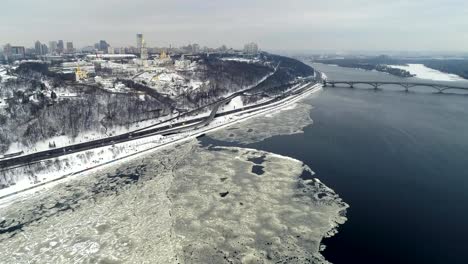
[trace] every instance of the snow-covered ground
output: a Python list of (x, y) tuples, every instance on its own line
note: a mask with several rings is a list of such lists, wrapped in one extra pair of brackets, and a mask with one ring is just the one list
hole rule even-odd
[[(80, 133), (74, 138), (66, 136), (61, 136), (48, 139), (47, 140), (38, 142), (31, 146), (25, 146), (20, 143), (12, 143), (5, 154), (17, 153), (23, 151), (24, 155), (42, 151), (50, 150), (49, 144), (51, 144), (57, 148), (104, 138), (121, 134), (147, 127), (154, 128), (178, 122), (183, 122), (198, 118), (206, 117), (210, 115), (210, 109), (206, 108), (206, 110), (195, 115), (186, 116), (182, 116), (168, 123), (163, 121), (176, 117), (177, 114), (165, 116), (158, 119), (145, 120), (131, 124), (128, 127), (124, 126), (117, 126), (110, 129), (105, 132), (104, 129), (100, 131), (88, 131)], [(219, 109), (220, 113), (241, 108), (241, 107), (245, 106), (240, 97), (235, 97), (229, 104), (224, 106)], [(58, 97), (68, 97), (77, 95), (65, 89), (60, 89), (56, 90)], [(276, 72), (274, 71), (265, 76), (260, 80), (258, 82), (246, 87), (242, 90), (248, 90), (258, 85), (263, 82)], [(144, 76), (148, 79), (149, 73), (144, 73), (138, 77)], [(193, 85), (197, 85), (192, 79), (191, 81)], [(257, 102), (257, 103), (261, 103), (268, 99)], [(0, 101), (0, 110), (3, 105)], [(47, 82), (45, 86), (50, 86)], [(225, 95), (230, 96), (231, 94)]]
[(0, 109), (8, 107), (8, 106), (7, 102), (3, 99), (0, 98)]
[(239, 96), (234, 98), (233, 98), (228, 104), (221, 107), (220, 106), (219, 112), (225, 112), (238, 109), (244, 107), (244, 105), (241, 97)]
[[(196, 129), (192, 129), (167, 137), (163, 137), (159, 135), (148, 137), (127, 142), (62, 156), (57, 158), (40, 162), (27, 167), (14, 168), (7, 171), (0, 172), (1, 179), (3, 184), (15, 183), (9, 187), (0, 190), (0, 197), (24, 190), (32, 187), (59, 179), (67, 175), (72, 175), (85, 170), (96, 168), (112, 162), (137, 155), (143, 152), (190, 139), (207, 132), (219, 129), (235, 123), (244, 121), (256, 116), (263, 115), (282, 108), (287, 107), (315, 92), (321, 90), (321, 84), (316, 84), (314, 88), (302, 94), (292, 96), (266, 106), (263, 106), (253, 112), (241, 112), (228, 116), (219, 117), (213, 120), (210, 124)], [(69, 139), (65, 138), (58, 138), (56, 143), (66, 143)], [(239, 101), (234, 100), (231, 106), (239, 105)], [(298, 85), (297, 89), (303, 87)]]
[(203, 82), (199, 80), (195, 79), (188, 79), (173, 69), (168, 68), (154, 67), (152, 71), (145, 72), (140, 74), (133, 79), (137, 82), (142, 83), (151, 87), (157, 91), (164, 94), (169, 94), (173, 96), (177, 96), (184, 92), (196, 90), (205, 85), (205, 86), (209, 84), (209, 82)]
[(255, 63), (261, 61), (258, 59), (250, 59), (238, 57), (226, 57), (228, 58), (223, 58), (220, 60), (227, 61), (233, 61), (242, 62), (251, 63)]
[[(16, 201), (11, 206), (0, 208), (0, 220), (2, 224), (0, 258), (2, 263), (172, 263), (199, 263), (249, 263), (295, 263), (328, 263), (320, 254), (322, 239), (337, 233), (336, 227), (346, 220), (344, 210), (349, 207), (336, 194), (317, 179), (303, 180), (299, 177), (305, 173), (314, 174), (312, 170), (302, 162), (288, 157), (252, 149), (217, 147), (213, 149), (199, 146), (195, 140), (174, 148), (157, 151), (124, 164), (117, 164), (92, 173), (91, 177), (80, 177), (72, 181), (39, 191)], [(262, 166), (261, 177), (252, 170), (257, 166)]]
[(390, 67), (405, 70), (411, 73), (412, 74), (416, 75), (417, 78), (436, 81), (461, 81), (466, 80), (457, 75), (445, 73), (440, 71), (429, 68), (422, 64), (410, 64), (406, 65), (387, 65)]
[(319, 73), (321, 74), (321, 77), (323, 80), (327, 80), (328, 78), (328, 76), (323, 72)]
[(18, 77), (12, 76), (7, 74), (7, 69), (5, 67), (1, 66), (0, 67), (0, 79), (1, 77), (0, 85), (3, 81), (4, 82), (9, 79), (15, 79)]

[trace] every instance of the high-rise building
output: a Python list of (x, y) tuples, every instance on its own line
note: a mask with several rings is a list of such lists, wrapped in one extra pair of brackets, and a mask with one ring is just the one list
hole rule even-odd
[(11, 46), (10, 44), (6, 44), (3, 49), (4, 60), (7, 61), (11, 58)]
[(74, 51), (73, 42), (67, 42), (66, 45), (66, 51), (69, 53), (73, 53)]
[(25, 58), (25, 54), (26, 54), (24, 46), (11, 46), (10, 44), (6, 44), (4, 47), (3, 53), (4, 55), (4, 59), (8, 61), (8, 60), (23, 59)]
[(59, 40), (57, 44), (57, 50), (59, 53), (63, 53), (65, 51), (64, 42), (63, 40)]
[(100, 40), (99, 45), (99, 50), (105, 53), (107, 53), (108, 49), (108, 48), (110, 45), (104, 40)]
[(12, 46), (12, 54), (17, 58), (21, 59), (25, 58), (25, 47), (23, 46)]
[(245, 44), (244, 49), (244, 53), (251, 55), (257, 55), (258, 53), (258, 45), (256, 43), (252, 42), (250, 43)]
[(192, 53), (198, 53), (200, 52), (200, 48), (199, 44), (194, 43), (192, 46)]
[(35, 44), (35, 54), (38, 55), (43, 55), (42, 49), (42, 45), (40, 41), (36, 41)]
[(143, 34), (140, 33), (136, 35), (137, 48), (140, 53), (140, 50), (143, 46)]
[(57, 51), (57, 41), (50, 41), (49, 44), (49, 51), (52, 53), (56, 53)]
[(42, 55), (48, 54), (48, 48), (46, 44), (42, 44), (41, 47)]
[(149, 56), (148, 55), (148, 50), (144, 41), (143, 39), (142, 42), (142, 46), (140, 50), (140, 58), (143, 60), (147, 60)]

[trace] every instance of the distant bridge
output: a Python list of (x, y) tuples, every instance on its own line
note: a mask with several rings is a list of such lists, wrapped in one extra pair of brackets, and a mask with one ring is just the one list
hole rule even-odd
[(468, 87), (453, 86), (449, 85), (432, 83), (414, 82), (395, 82), (373, 81), (343, 81), (323, 80), (324, 87), (335, 87), (338, 85), (346, 86), (350, 88), (355, 88), (356, 85), (366, 85), (375, 90), (380, 90), (380, 87), (386, 85), (392, 85), (401, 86), (407, 92), (409, 92), (411, 88), (416, 87), (429, 87), (434, 89), (436, 93), (443, 93), (449, 90), (463, 90), (468, 92)]

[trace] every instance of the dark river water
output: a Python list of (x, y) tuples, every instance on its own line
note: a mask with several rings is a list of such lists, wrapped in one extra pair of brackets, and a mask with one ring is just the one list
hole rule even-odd
[[(348, 221), (339, 227), (339, 233), (331, 238), (325, 239), (324, 243), (327, 247), (323, 253), (327, 260), (337, 264), (344, 263), (468, 263), (468, 95), (441, 95), (422, 93), (407, 93), (391, 91), (378, 91), (343, 88), (325, 88), (319, 96), (304, 101), (314, 106), (311, 114), (314, 124), (306, 127), (303, 134), (276, 136), (258, 143), (251, 144), (246, 146), (300, 159), (316, 172), (316, 177), (338, 193), (350, 206), (347, 215)], [(371, 80), (389, 80), (400, 79), (386, 74), (321, 65), (313, 65), (318, 69), (325, 72), (330, 79)], [(232, 145), (204, 138), (204, 143)], [(458, 84), (468, 86), (467, 82)]]

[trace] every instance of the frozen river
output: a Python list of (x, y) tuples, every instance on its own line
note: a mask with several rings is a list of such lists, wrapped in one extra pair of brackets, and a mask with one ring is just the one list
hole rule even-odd
[[(312, 107), (310, 120), (303, 133), (290, 135), (275, 136), (256, 143), (246, 139), (245, 133), (232, 133), (231, 138), (242, 135), (237, 143), (222, 134), (215, 137), (224, 141), (205, 140), (204, 144), (237, 145), (268, 151), (295, 158), (307, 164), (325, 184), (336, 191), (350, 207), (347, 211), (347, 222), (338, 228), (338, 234), (324, 242), (327, 247), (323, 254), (326, 259), (334, 263), (466, 263), (468, 243), (467, 213), (468, 203), (468, 97), (461, 95), (442, 95), (365, 90), (344, 88), (325, 88), (320, 95), (302, 102)], [(323, 65), (313, 65), (334, 80), (366, 80), (397, 81), (402, 79), (382, 73)], [(253, 129), (255, 139), (261, 137), (261, 130)], [(302, 116), (292, 114), (291, 118), (299, 120)], [(428, 81), (411, 77), (411, 81)], [(466, 81), (459, 81), (459, 85), (466, 85)], [(302, 112), (306, 106), (297, 109)]]

